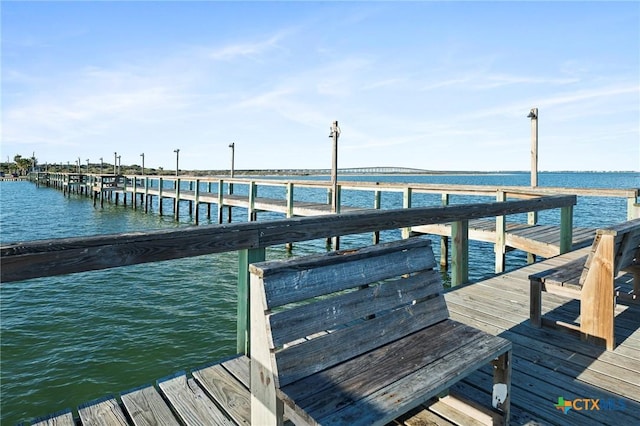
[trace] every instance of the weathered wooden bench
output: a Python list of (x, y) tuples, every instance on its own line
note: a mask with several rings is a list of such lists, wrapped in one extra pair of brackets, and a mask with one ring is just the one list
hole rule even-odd
[[(597, 231), (589, 254), (566, 264), (558, 268), (554, 268), (529, 276), (531, 289), (530, 298), (530, 322), (533, 327), (549, 326), (556, 327), (560, 326), (580, 333), (582, 339), (606, 346), (607, 350), (611, 350), (615, 347), (614, 324), (616, 297), (637, 303), (640, 286), (640, 219), (635, 219), (608, 228)], [(549, 292), (572, 296), (580, 300), (580, 325), (576, 326), (558, 321), (553, 321), (542, 317), (542, 290)], [(617, 291), (614, 281), (621, 270), (634, 272), (633, 290), (630, 294)]]
[(449, 319), (441, 278), (428, 240), (411, 239), (352, 250), (251, 265), (251, 407), (252, 425), (281, 424), (286, 403), (288, 417), (296, 424), (384, 424), (444, 392), (451, 386), (487, 363), (494, 364), (493, 407), (502, 411), (504, 423), (510, 418), (511, 342)]

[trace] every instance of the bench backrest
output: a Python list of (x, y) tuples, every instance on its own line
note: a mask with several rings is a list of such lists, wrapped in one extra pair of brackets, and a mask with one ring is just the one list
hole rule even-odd
[[(448, 318), (448, 312), (444, 298), (440, 272), (434, 269), (436, 264), (429, 240), (413, 238), (349, 251), (341, 251), (280, 261), (266, 262), (250, 265), (251, 277), (251, 359), (261, 363), (278, 388), (357, 356)], [(268, 354), (261, 350), (265, 346), (269, 348)]]
[[(602, 260), (602, 256), (609, 257), (610, 255), (613, 262), (611, 266), (614, 278), (621, 271), (637, 264), (640, 248), (640, 218), (609, 227), (604, 229), (598, 229), (589, 255), (588, 256), (579, 282), (583, 285), (586, 280), (593, 263), (598, 259)], [(603, 245), (606, 240), (607, 244), (607, 253), (603, 253)], [(613, 251), (609, 251), (611, 247)]]

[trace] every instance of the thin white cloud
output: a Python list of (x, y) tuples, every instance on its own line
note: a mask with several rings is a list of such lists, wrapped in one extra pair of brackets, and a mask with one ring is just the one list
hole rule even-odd
[(208, 55), (211, 59), (223, 61), (230, 61), (239, 58), (256, 58), (277, 49), (283, 49), (282, 44), (283, 40), (291, 34), (294, 30), (286, 30), (256, 41), (232, 43), (222, 47), (212, 50)]

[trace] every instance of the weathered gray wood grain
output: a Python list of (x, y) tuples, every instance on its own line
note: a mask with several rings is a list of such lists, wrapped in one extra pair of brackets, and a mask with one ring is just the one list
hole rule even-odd
[(378, 312), (398, 307), (429, 296), (437, 294), (443, 290), (439, 271), (429, 270), (412, 276), (342, 294), (268, 315), (274, 346), (279, 347), (286, 343), (344, 324), (366, 317), (374, 315)]
[(194, 370), (193, 375), (196, 380), (221, 406), (225, 407), (227, 412), (234, 422), (240, 425), (249, 425), (251, 420), (250, 407), (250, 392), (234, 377), (220, 365), (215, 365), (195, 371)]
[(220, 410), (216, 405), (197, 384), (193, 379), (187, 379), (186, 375), (182, 375), (171, 379), (163, 381), (158, 384), (162, 392), (169, 401), (183, 423), (188, 426), (225, 425), (234, 425)]
[(322, 238), (400, 228), (423, 224), (452, 222), (457, 220), (490, 217), (556, 208), (576, 203), (576, 196), (550, 196), (530, 200), (510, 201), (499, 203), (485, 203), (428, 208), (418, 208), (360, 212), (321, 216), (225, 225), (213, 225), (181, 228), (177, 230), (167, 230), (88, 237), (82, 237), (11, 244), (0, 246), (0, 259), (2, 263), (0, 278), (2, 282), (17, 281), (31, 278), (50, 276), (208, 254), (254, 248)]
[(115, 426), (119, 425), (126, 426), (128, 425), (126, 418), (118, 403), (114, 398), (112, 398), (98, 402), (90, 402), (79, 407), (79, 414), (82, 424), (86, 426), (92, 425), (101, 426)]
[(121, 398), (124, 406), (135, 426), (178, 426), (179, 424), (166, 403), (154, 387), (149, 386), (131, 392), (122, 394)]

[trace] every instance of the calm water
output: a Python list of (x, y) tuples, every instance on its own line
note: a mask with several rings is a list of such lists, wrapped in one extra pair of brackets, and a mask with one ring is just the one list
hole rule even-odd
[[(221, 254), (6, 284), (0, 286), (1, 372), (1, 424), (14, 424), (114, 393), (122, 392), (184, 369), (189, 369), (235, 353), (235, 326), (237, 258), (235, 253)], [(109, 204), (95, 209), (88, 198), (74, 196), (65, 198), (58, 190), (37, 187), (29, 182), (0, 182), (0, 239), (2, 243), (189, 226), (191, 221), (184, 205), (181, 211), (181, 223), (174, 223), (169, 213), (164, 217)], [(542, 173), (539, 177), (540, 186), (626, 188), (640, 187), (640, 173)], [(576, 226), (604, 226), (626, 220), (626, 200), (579, 197), (574, 220)], [(357, 177), (352, 180), (395, 181), (497, 185), (528, 185), (528, 174), (502, 174), (498, 175), (466, 176)], [(347, 191), (342, 198), (345, 205), (372, 207), (372, 193)], [(494, 258), (492, 245), (471, 242), (470, 259)], [(296, 188), (295, 200), (326, 201), (326, 192)], [(324, 241), (296, 244), (293, 256), (325, 250)], [(341, 243), (344, 248), (370, 244), (371, 235), (345, 237)], [(413, 206), (439, 205), (439, 196), (414, 194)], [(494, 265), (490, 262), (470, 270), (471, 278), (475, 280), (492, 273)], [(383, 194), (383, 208), (401, 207), (401, 194)], [(526, 263), (522, 253), (511, 252), (506, 263), (512, 268)], [(284, 197), (284, 189), (267, 187), (259, 196)], [(269, 259), (287, 256), (282, 246), (267, 251)], [(541, 215), (541, 222), (557, 223), (558, 212)], [(486, 198), (452, 197), (451, 202), (490, 201)], [(246, 211), (235, 208), (234, 221), (245, 221)], [(383, 232), (383, 239), (399, 239), (399, 231)], [(260, 213), (259, 219), (279, 218), (276, 214)], [(202, 207), (200, 220), (206, 223), (206, 213)]]

